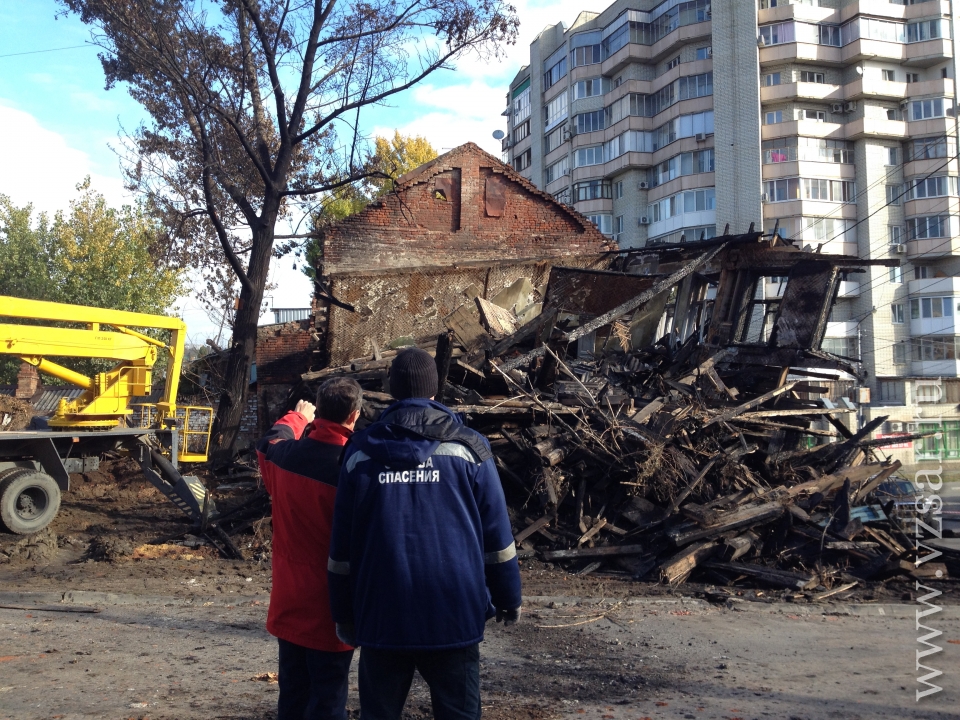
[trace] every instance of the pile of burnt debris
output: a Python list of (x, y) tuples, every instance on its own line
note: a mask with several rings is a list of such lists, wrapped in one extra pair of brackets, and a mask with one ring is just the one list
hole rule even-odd
[[(857, 367), (853, 361), (819, 350), (840, 280), (868, 265), (890, 263), (802, 250), (780, 240), (752, 233), (639, 251), (619, 256), (606, 271), (554, 267), (544, 288), (522, 280), (488, 299), (478, 293), (445, 319), (448, 331), (417, 344), (436, 356), (443, 401), (490, 441), (508, 500), (520, 557), (536, 557), (576, 573), (613, 572), (671, 583), (693, 578), (726, 585), (741, 578), (818, 597), (834, 596), (862, 581), (908, 573), (919, 577), (949, 570), (942, 562), (915, 564), (916, 551), (903, 526), (904, 505), (878, 499), (876, 489), (894, 476), (901, 463), (887, 459), (871, 435), (886, 418), (877, 418), (858, 428), (854, 403), (836, 393), (855, 390)], [(364, 419), (374, 421), (390, 402), (387, 373), (394, 351), (374, 348), (369, 357), (304, 375), (300, 395), (307, 398), (319, 382), (334, 376), (352, 376), (365, 388)]]

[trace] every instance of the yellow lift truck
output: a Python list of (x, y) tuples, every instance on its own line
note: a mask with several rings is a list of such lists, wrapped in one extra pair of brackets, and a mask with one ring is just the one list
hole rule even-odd
[[(32, 534), (48, 526), (59, 510), (61, 493), (69, 490), (69, 474), (96, 470), (102, 455), (113, 450), (128, 454), (139, 463), (147, 479), (193, 520), (202, 526), (215, 512), (212, 499), (198, 478), (179, 474), (179, 462), (206, 462), (213, 411), (208, 407), (178, 407), (176, 402), (187, 327), (179, 318), (0, 296), (0, 353), (17, 357), (44, 373), (83, 388), (84, 392), (74, 400), (63, 398), (44, 429), (0, 433), (0, 519), (7, 529), (18, 534)], [(111, 370), (88, 377), (52, 361), (50, 357), (109, 359), (118, 362)], [(166, 379), (160, 400), (154, 404), (131, 404), (132, 399), (151, 396), (153, 367), (161, 356), (166, 357)], [(167, 330), (167, 342), (159, 341), (141, 331), (151, 329)]]

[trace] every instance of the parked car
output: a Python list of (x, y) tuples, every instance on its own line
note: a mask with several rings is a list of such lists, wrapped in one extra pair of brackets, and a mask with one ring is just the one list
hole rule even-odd
[(926, 497), (917, 484), (910, 480), (900, 477), (892, 477), (879, 485), (872, 493), (873, 500), (882, 506), (887, 515), (900, 518), (910, 518), (925, 514), (931, 510), (926, 501)]

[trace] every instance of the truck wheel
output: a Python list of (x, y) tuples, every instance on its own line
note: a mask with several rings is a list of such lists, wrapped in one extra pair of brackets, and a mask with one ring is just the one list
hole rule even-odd
[(0, 473), (0, 520), (7, 529), (16, 534), (32, 534), (44, 529), (55, 517), (59, 509), (61, 497), (60, 489), (52, 477), (40, 471), (28, 468), (17, 468)]

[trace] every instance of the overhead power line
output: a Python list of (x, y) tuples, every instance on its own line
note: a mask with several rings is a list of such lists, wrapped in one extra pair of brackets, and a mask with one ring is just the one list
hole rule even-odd
[(70, 46), (58, 48), (54, 48), (41, 50), (27, 51), (0, 55), (0, 59), (18, 56), (52, 52), (88, 47), (96, 47), (89, 43), (85, 44), (76, 46)]

